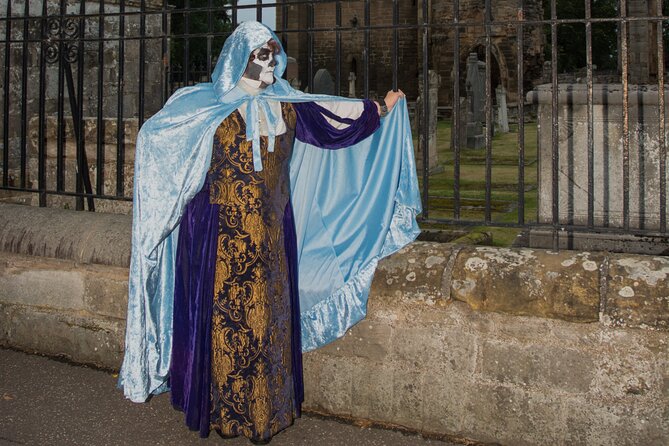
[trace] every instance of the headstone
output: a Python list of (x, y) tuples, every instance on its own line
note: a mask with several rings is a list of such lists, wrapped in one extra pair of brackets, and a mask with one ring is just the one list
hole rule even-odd
[(316, 94), (321, 94), (334, 95), (335, 89), (334, 82), (330, 74), (326, 69), (322, 68), (317, 71), (314, 77), (313, 84), (313, 89), (310, 89), (310, 92)]
[(480, 122), (485, 122), (485, 96), (486, 92), (485, 83), (485, 63), (478, 60), (478, 57), (476, 53), (470, 53), (467, 64), (466, 86), (471, 104), (471, 111), (473, 114), (473, 120)]
[(299, 79), (295, 78), (290, 80), (290, 84), (294, 89), (299, 90), (301, 87), (301, 82)]
[[(421, 129), (425, 124), (427, 127), (427, 140), (429, 167), (429, 171), (434, 173), (439, 166), (437, 146), (438, 98), (438, 92), (441, 81), (441, 76), (435, 71), (429, 70), (428, 75), (429, 87), (429, 119), (426, 124), (424, 114), (424, 86), (422, 80), (422, 76), (419, 85), (419, 97), (416, 104), (417, 129)], [(423, 165), (424, 140), (419, 135), (417, 157), (416, 161), (418, 169), (421, 170)]]
[(496, 89), (497, 116), (497, 125), (500, 132), (505, 133), (509, 133), (509, 125), (507, 104), (506, 97), (506, 92), (505, 88), (500, 84)]
[(552, 81), (552, 65), (551, 61), (545, 61), (543, 64), (542, 68), (541, 83), (546, 84), (551, 83)]
[(483, 133), (483, 127), (481, 123), (473, 119), (473, 114), (470, 109), (467, 113), (466, 118), (466, 147), (470, 149), (479, 149), (485, 147), (485, 137)]
[[(472, 149), (478, 149), (484, 147), (485, 143), (485, 137), (483, 133), (482, 122), (485, 118), (485, 83), (482, 81), (480, 73), (480, 62), (476, 53), (470, 53), (467, 64), (466, 88), (467, 96), (466, 119), (466, 147)], [(483, 66), (485, 72), (485, 63)]]
[(348, 95), (352, 98), (356, 97), (356, 76), (355, 72), (350, 72), (348, 80), (349, 82), (349, 91)]

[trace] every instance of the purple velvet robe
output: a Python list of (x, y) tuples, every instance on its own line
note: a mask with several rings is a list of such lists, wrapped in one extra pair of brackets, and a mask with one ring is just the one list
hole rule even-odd
[[(170, 371), (171, 398), (174, 407), (184, 412), (186, 423), (190, 429), (199, 431), (202, 437), (208, 436), (211, 424), (212, 311), (214, 299), (214, 279), (219, 229), (219, 205), (210, 201), (210, 180), (188, 205), (180, 223), (177, 253), (173, 324), (173, 344)], [(299, 140), (324, 149), (336, 149), (350, 146), (370, 136), (380, 126), (376, 105), (367, 99), (362, 115), (357, 119), (340, 118), (328, 110), (314, 103), (292, 103), (297, 117), (295, 124), (294, 135)], [(300, 336), (300, 321), (297, 268), (297, 248), (292, 207), (289, 199), (283, 212), (282, 225), (290, 295), (291, 347), (291, 376), (293, 392), (293, 416), (299, 416), (303, 397), (302, 364)], [(349, 126), (338, 130), (326, 121), (325, 116)], [(268, 431), (248, 435), (256, 440), (267, 439), (272, 436)]]

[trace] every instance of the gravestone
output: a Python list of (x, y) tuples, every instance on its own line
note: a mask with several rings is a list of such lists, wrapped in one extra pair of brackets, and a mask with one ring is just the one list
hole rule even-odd
[[(429, 112), (429, 118), (428, 122), (425, 121), (424, 112), (424, 84), (422, 80), (422, 75), (419, 83), (419, 96), (416, 103), (416, 109), (417, 129), (422, 129), (423, 125), (427, 127), (428, 167), (430, 172), (434, 173), (439, 166), (437, 146), (438, 96), (439, 87), (441, 83), (441, 77), (435, 70), (429, 70), (428, 75), (429, 100), (428, 104)], [(416, 159), (417, 166), (419, 170), (423, 169), (424, 138), (419, 135)]]
[(477, 53), (470, 53), (467, 63), (467, 67), (466, 84), (469, 97), (471, 104), (471, 111), (473, 114), (473, 121), (484, 122), (485, 118), (486, 89), (485, 84), (485, 63), (478, 60)]
[(477, 149), (484, 147), (485, 143), (485, 137), (483, 133), (482, 122), (485, 118), (485, 83), (481, 80), (480, 67), (482, 63), (485, 72), (485, 64), (479, 61), (476, 53), (470, 53), (467, 64), (466, 90), (467, 94), (466, 123), (466, 148)]
[(350, 72), (348, 80), (349, 82), (349, 89), (348, 96), (352, 98), (356, 97), (356, 80), (357, 78), (355, 73), (354, 72)]
[(500, 132), (505, 133), (509, 133), (509, 125), (507, 104), (506, 97), (506, 92), (505, 88), (500, 84), (496, 89), (497, 115), (497, 126)]
[(316, 94), (321, 94), (334, 95), (335, 89), (334, 82), (330, 74), (326, 69), (322, 68), (317, 71), (314, 77), (313, 88), (310, 92)]

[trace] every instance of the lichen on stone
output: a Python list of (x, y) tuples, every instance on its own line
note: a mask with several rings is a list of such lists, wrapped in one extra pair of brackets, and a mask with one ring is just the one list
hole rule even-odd
[(634, 297), (635, 293), (633, 289), (627, 285), (619, 290), (618, 294), (623, 297), (628, 298)]
[(653, 264), (647, 260), (639, 260), (633, 257), (627, 257), (614, 261), (619, 265), (625, 268), (629, 279), (636, 280), (643, 280), (648, 286), (656, 286), (658, 282), (666, 280), (667, 276), (669, 273), (669, 260), (665, 259), (655, 258), (653, 259), (661, 265), (657, 265), (660, 269), (655, 269)]
[(483, 259), (479, 257), (470, 257), (465, 264), (465, 268), (471, 271), (480, 271), (488, 269), (488, 263)]
[(435, 265), (441, 264), (447, 261), (446, 260), (445, 258), (441, 256), (430, 256), (426, 258), (425, 263), (425, 264), (428, 269), (433, 267)]

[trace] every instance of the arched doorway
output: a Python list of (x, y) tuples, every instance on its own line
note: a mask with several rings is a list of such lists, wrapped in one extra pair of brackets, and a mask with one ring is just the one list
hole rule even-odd
[[(461, 63), (460, 78), (460, 87), (463, 95), (466, 90), (467, 63), (470, 53), (476, 53), (479, 61), (486, 62), (486, 52), (484, 44), (477, 44), (468, 51), (465, 51), (460, 54)], [(502, 78), (502, 72), (498, 58), (496, 48), (491, 48), (490, 80), (493, 103), (496, 99), (494, 94), (496, 86), (503, 85), (506, 89), (505, 83)]]

